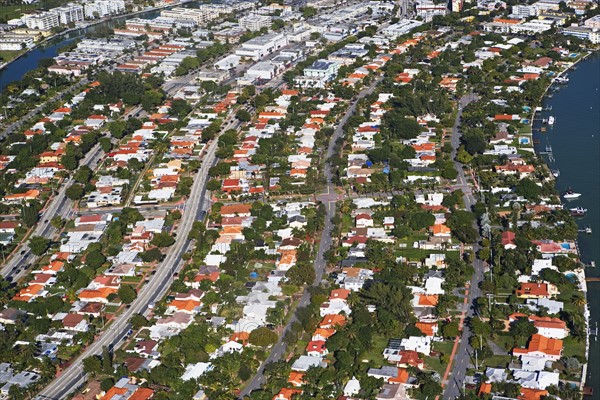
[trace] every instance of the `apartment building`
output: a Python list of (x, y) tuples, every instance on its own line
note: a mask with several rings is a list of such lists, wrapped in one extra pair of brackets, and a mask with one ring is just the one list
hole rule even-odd
[(122, 13), (125, 11), (125, 4), (124, 0), (95, 0), (84, 5), (84, 16), (89, 19), (97, 18), (101, 18), (106, 16), (111, 15)]
[(255, 14), (253, 13), (246, 16), (239, 18), (239, 27), (245, 30), (255, 31), (259, 31), (263, 28), (269, 28), (272, 22), (270, 16)]
[(58, 7), (51, 9), (51, 13), (52, 12), (58, 15), (59, 20), (60, 24), (66, 25), (70, 23), (74, 23), (79, 22), (84, 20), (84, 11), (83, 6), (76, 4), (71, 3), (64, 6)]
[(58, 26), (59, 26), (59, 17), (57, 13), (51, 12), (41, 12), (36, 14), (26, 15), (23, 17), (23, 21), (28, 28), (33, 29), (37, 29), (46, 31)]

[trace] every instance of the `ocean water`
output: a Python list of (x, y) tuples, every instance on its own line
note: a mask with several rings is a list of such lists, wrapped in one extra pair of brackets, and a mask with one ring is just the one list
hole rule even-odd
[[(589, 265), (593, 261), (597, 264), (597, 268), (586, 268), (587, 277), (600, 277), (600, 53), (597, 52), (578, 64), (575, 70), (568, 71), (569, 83), (560, 87), (559, 91), (550, 91), (554, 97), (545, 99), (544, 108), (552, 106), (552, 110), (545, 110), (542, 114), (545, 119), (551, 115), (555, 117), (554, 128), (548, 128), (547, 133), (537, 133), (535, 137), (541, 141), (537, 148), (543, 151), (547, 145), (551, 145), (554, 161), (546, 160), (551, 168), (560, 170), (560, 175), (557, 180), (557, 187), (560, 193), (570, 188), (583, 195), (578, 199), (568, 202), (570, 208), (580, 206), (588, 210), (586, 216), (576, 219), (581, 230), (589, 226), (592, 230), (592, 234), (580, 233), (578, 240), (581, 258), (584, 263)], [(586, 384), (594, 389), (594, 398), (600, 398), (600, 342), (591, 337), (588, 372)], [(597, 321), (600, 327), (600, 282), (588, 282), (587, 298), (591, 313), (590, 326), (594, 328)]]

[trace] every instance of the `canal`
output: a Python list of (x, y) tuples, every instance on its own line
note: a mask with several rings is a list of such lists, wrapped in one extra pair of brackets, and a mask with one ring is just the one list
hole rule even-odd
[[(72, 31), (54, 39), (49, 43), (44, 46), (38, 47), (27, 53), (20, 58), (11, 63), (0, 71), (0, 93), (7, 84), (22, 79), (25, 74), (33, 69), (37, 68), (41, 60), (55, 57), (58, 53), (59, 49), (81, 37), (100, 28), (111, 27), (118, 23), (123, 23), (126, 19), (135, 18), (145, 18), (150, 19), (155, 18), (160, 15), (160, 10), (152, 10), (129, 16), (119, 17), (106, 21), (84, 28)], [(174, 6), (194, 7), (200, 2), (192, 1), (184, 4), (178, 4)]]

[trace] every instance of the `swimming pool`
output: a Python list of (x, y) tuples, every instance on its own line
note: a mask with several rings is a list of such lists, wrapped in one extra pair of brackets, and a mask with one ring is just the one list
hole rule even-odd
[(527, 145), (531, 143), (531, 142), (530, 138), (526, 137), (520, 137), (519, 140), (519, 144), (522, 145)]

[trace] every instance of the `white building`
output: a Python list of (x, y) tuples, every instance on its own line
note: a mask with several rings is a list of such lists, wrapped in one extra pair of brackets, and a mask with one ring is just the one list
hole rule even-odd
[(382, 30), (382, 33), (385, 37), (394, 39), (409, 32), (413, 29), (423, 24), (423, 22), (415, 20), (403, 20), (387, 27)]
[(254, 38), (242, 44), (241, 48), (235, 51), (237, 56), (250, 58), (256, 61), (271, 53), (275, 52), (288, 44), (287, 38), (288, 37), (281, 33), (273, 33)]
[(85, 17), (90, 19), (97, 18), (101, 18), (107, 16), (121, 13), (125, 11), (125, 4), (124, 0), (96, 0), (89, 3), (84, 4), (84, 13)]
[(58, 16), (61, 24), (66, 25), (70, 23), (74, 23), (78, 22), (83, 21), (84, 17), (84, 11), (83, 6), (76, 4), (71, 3), (64, 6), (58, 7), (51, 9), (51, 12), (56, 13)]
[(249, 15), (239, 18), (238, 22), (240, 27), (245, 30), (255, 31), (259, 31), (263, 28), (269, 28), (272, 22), (270, 16), (257, 14), (249, 14)]
[(423, 18), (425, 22), (431, 22), (434, 16), (439, 15), (443, 16), (448, 13), (447, 5), (444, 3), (436, 4), (428, 0), (417, 2), (416, 8), (416, 12), (417, 16)]
[(58, 14), (51, 12), (43, 12), (35, 14), (27, 15), (22, 18), (26, 26), (31, 29), (49, 30), (55, 27), (59, 26), (59, 18)]

